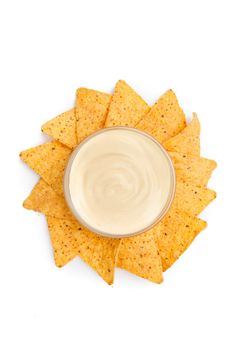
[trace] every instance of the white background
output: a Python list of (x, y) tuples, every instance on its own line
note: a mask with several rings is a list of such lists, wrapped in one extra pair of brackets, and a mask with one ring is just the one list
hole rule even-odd
[[(0, 302), (0, 348), (4, 350), (79, 349), (180, 349), (233, 349), (233, 214), (232, 162), (233, 116), (233, 70), (232, 39), (233, 27), (231, 1), (135, 1), (92, 1), (88, 0), (78, 1), (16, 1), (6, 0), (0, 2), (0, 33), (1, 37), (0, 74), (1, 179), (0, 264), (1, 273)], [(199, 236), (191, 247), (166, 274), (163, 285), (156, 285), (122, 271), (117, 271), (114, 286), (110, 287), (78, 258), (62, 269), (55, 268), (44, 216), (23, 209), (21, 203), (38, 179), (18, 158), (19, 151), (48, 140), (40, 131), (40, 126), (47, 120), (73, 106), (76, 88), (82, 86), (111, 92), (117, 79), (124, 79), (132, 86), (151, 104), (168, 88), (174, 89), (189, 119), (192, 111), (198, 112), (202, 126), (202, 155), (217, 160), (218, 165), (209, 186), (217, 191), (219, 198), (200, 216), (208, 221), (208, 228)]]

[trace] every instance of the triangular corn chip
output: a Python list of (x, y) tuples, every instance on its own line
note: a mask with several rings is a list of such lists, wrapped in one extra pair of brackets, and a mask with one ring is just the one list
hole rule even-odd
[(57, 267), (62, 267), (78, 255), (77, 243), (72, 226), (67, 224), (67, 221), (60, 219), (54, 218), (47, 216), (47, 222), (54, 253), (54, 257), (55, 263)]
[(56, 140), (59, 141), (70, 148), (74, 148), (77, 144), (76, 122), (75, 109), (76, 108), (73, 108), (50, 120), (42, 126), (42, 132), (43, 132), (52, 137)]
[(124, 81), (120, 80), (116, 84), (112, 100), (110, 106), (105, 125), (107, 127), (121, 126), (125, 126), (134, 127), (139, 121), (150, 109), (150, 108), (144, 100)]
[(169, 151), (178, 152), (195, 156), (200, 156), (200, 124), (196, 114), (194, 112), (193, 117), (193, 118), (190, 124), (183, 129), (179, 134), (168, 140), (164, 143), (164, 145), (165, 149)]
[[(107, 238), (99, 236), (89, 231), (78, 223), (78, 221), (72, 221), (54, 218), (47, 217), (50, 233), (53, 238), (52, 243), (57, 243), (56, 239), (58, 239), (61, 246), (65, 246), (72, 247), (74, 256), (78, 255), (88, 264), (109, 284), (113, 284), (115, 261), (120, 241), (119, 239)], [(56, 259), (58, 259), (58, 248), (56, 245), (57, 252), (56, 253)], [(59, 254), (66, 255), (61, 252)]]
[(112, 96), (108, 94), (97, 91), (84, 88), (79, 88), (76, 93), (76, 109), (77, 127), (77, 131), (78, 143), (79, 143), (88, 136), (94, 132), (104, 127), (105, 122), (110, 102)]
[(51, 186), (46, 183), (42, 178), (39, 181), (33, 189), (30, 195), (26, 199), (23, 204), (24, 208), (29, 209), (40, 212), (48, 216), (53, 217), (71, 220), (75, 219), (74, 218), (66, 203), (64, 196), (58, 194), (53, 190)]
[(189, 214), (194, 216), (200, 214), (211, 201), (216, 198), (216, 192), (210, 189), (204, 187), (200, 187), (196, 186), (189, 182), (179, 182), (179, 180), (176, 184), (176, 191), (174, 199), (171, 207), (185, 212)]
[(63, 192), (63, 180), (64, 170), (68, 159), (72, 151), (67, 147), (57, 141), (52, 141), (24, 151), (20, 153), (21, 159), (29, 166), (54, 189), (57, 193), (62, 194)]
[(150, 134), (155, 137), (158, 141), (162, 143), (180, 132), (186, 125), (186, 121), (185, 116), (183, 111), (180, 107), (177, 99), (175, 94), (172, 90), (168, 90), (165, 94), (161, 96), (151, 109), (145, 116), (135, 127)]
[(215, 161), (204, 158), (196, 157), (183, 154), (174, 152), (168, 152), (173, 162), (175, 168), (177, 180), (181, 182), (190, 182), (198, 186), (206, 186), (211, 175), (213, 170), (215, 169), (217, 165)]
[(141, 277), (149, 280), (156, 283), (161, 283), (163, 280), (161, 259), (159, 255), (158, 250), (155, 243), (153, 231), (151, 230), (144, 233), (133, 237), (125, 238), (121, 239), (117, 262), (117, 267), (124, 269)]
[(202, 230), (206, 227), (206, 222), (198, 218), (189, 215), (183, 212), (174, 210), (169, 212), (161, 222), (153, 228), (155, 236), (155, 240), (157, 244), (161, 258), (164, 271), (170, 267), (180, 256), (188, 247), (196, 236)]

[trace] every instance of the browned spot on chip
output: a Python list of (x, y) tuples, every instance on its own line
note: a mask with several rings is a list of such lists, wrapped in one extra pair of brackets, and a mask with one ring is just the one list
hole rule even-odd
[(65, 112), (49, 121), (42, 126), (42, 132), (43, 132), (52, 137), (56, 140), (59, 141), (70, 148), (74, 148), (77, 144), (76, 125), (75, 107)]
[(211, 175), (213, 170), (215, 169), (217, 165), (215, 161), (204, 158), (196, 157), (179, 153), (173, 152), (168, 152), (173, 162), (175, 168), (177, 181), (184, 182), (190, 182), (198, 186), (206, 186)]
[(135, 127), (150, 134), (156, 138), (160, 142), (164, 142), (178, 133), (183, 130), (186, 125), (186, 121), (185, 116), (183, 111), (180, 107), (177, 99), (175, 94), (172, 90), (168, 90), (165, 94), (161, 96), (151, 109), (145, 116)]
[[(114, 269), (120, 240), (116, 239), (101, 237), (91, 232), (79, 224), (78, 221), (72, 221), (54, 218), (47, 217), (50, 232), (52, 237), (53, 237), (52, 242), (54, 246), (54, 241), (53, 239), (58, 237), (60, 246), (63, 247), (63, 243), (72, 248), (73, 250), (73, 256), (78, 255), (89, 265), (109, 284), (113, 284), (114, 274)], [(56, 264), (59, 256), (55, 256), (55, 257)], [(56, 248), (60, 248), (55, 240)], [(59, 254), (57, 250), (56, 254)]]
[(24, 200), (23, 206), (27, 209), (29, 209), (40, 212), (48, 216), (53, 217), (72, 220), (74, 217), (68, 207), (65, 200), (64, 196), (58, 194), (41, 178), (33, 189), (31, 193), (25, 201)]
[(190, 124), (182, 130), (179, 134), (172, 138), (168, 140), (164, 143), (164, 147), (169, 151), (178, 152), (195, 156), (200, 156), (200, 124), (196, 114), (194, 112), (193, 117), (193, 118)]
[(150, 109), (150, 108), (144, 100), (124, 81), (120, 80), (116, 84), (112, 100), (110, 106), (105, 125), (106, 127), (121, 126), (125, 126), (134, 127), (138, 122)]
[(179, 180), (176, 184), (176, 191), (173, 203), (171, 209), (175, 208), (182, 211), (194, 216), (199, 214), (212, 200), (216, 198), (216, 192), (212, 190), (205, 187), (200, 187), (193, 184), (189, 182), (179, 182)]
[(29, 166), (54, 189), (57, 193), (62, 194), (63, 192), (63, 180), (64, 170), (68, 159), (72, 151), (67, 147), (57, 141), (52, 141), (24, 151), (20, 153), (21, 159)]
[(117, 262), (117, 266), (130, 272), (156, 283), (160, 283), (163, 281), (162, 272), (162, 268), (161, 259), (159, 255), (157, 247), (154, 240), (153, 229), (137, 236), (126, 238), (121, 239)]
[(163, 220), (157, 225), (153, 229), (156, 243), (157, 243), (162, 262), (163, 269), (164, 271), (170, 267), (180, 256), (188, 247), (192, 242), (199, 232), (206, 227), (206, 222), (198, 218), (191, 216), (186, 213), (176, 210), (174, 210), (169, 212)]
[(84, 88), (78, 88), (76, 95), (76, 106), (77, 128), (77, 132), (78, 142), (80, 142), (85, 138), (94, 132), (104, 127), (105, 122), (110, 102), (112, 96), (108, 94), (97, 91)]

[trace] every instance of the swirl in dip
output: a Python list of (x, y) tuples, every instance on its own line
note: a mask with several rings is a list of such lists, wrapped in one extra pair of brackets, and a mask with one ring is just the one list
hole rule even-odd
[(173, 198), (175, 182), (173, 165), (166, 152), (157, 141), (148, 135), (135, 129), (116, 127), (102, 130), (94, 134), (79, 145), (73, 153), (69, 161), (65, 174), (64, 184), (66, 200), (73, 213), (82, 224), (98, 234), (116, 237), (128, 236), (142, 232), (159, 220), (167, 210)]

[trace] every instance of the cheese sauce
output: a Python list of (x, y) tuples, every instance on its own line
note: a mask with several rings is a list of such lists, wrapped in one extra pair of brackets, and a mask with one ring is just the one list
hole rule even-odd
[(120, 236), (126, 236), (143, 230), (153, 224), (163, 211), (171, 198), (174, 184), (174, 176), (171, 163), (166, 153), (157, 142), (148, 136), (134, 129), (124, 128), (112, 128), (96, 134), (81, 145), (72, 157), (72, 161), (69, 165), (68, 188), (69, 195), (68, 203), (74, 213), (84, 225), (89, 226), (93, 231), (107, 235)]

